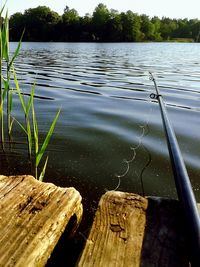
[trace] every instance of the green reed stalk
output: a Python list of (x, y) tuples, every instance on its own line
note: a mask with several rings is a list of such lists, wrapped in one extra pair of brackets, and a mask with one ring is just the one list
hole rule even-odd
[[(35, 171), (35, 175), (36, 179), (43, 180), (48, 160), (48, 156), (46, 159), (41, 173), (39, 177), (38, 179), (38, 167), (43, 156), (49, 143), (50, 139), (52, 135), (58, 118), (61, 110), (58, 111), (49, 129), (40, 149), (39, 148), (39, 136), (38, 125), (35, 110), (34, 103), (35, 83), (32, 87), (31, 93), (28, 101), (27, 104), (26, 104), (20, 89), (15, 70), (13, 69), (13, 73), (15, 84), (18, 94), (23, 111), (25, 115), (25, 127), (18, 122), (18, 123), (27, 136), (28, 150), (28, 151), (30, 162), (33, 157), (34, 159)], [(30, 108), (32, 112), (32, 118), (30, 118)], [(34, 142), (34, 149), (32, 149), (33, 144)]]
[(43, 168), (38, 179), (39, 181), (43, 181), (45, 174), (48, 161), (48, 155), (47, 157), (44, 164)]
[(14, 68), (13, 69), (13, 73), (15, 84), (20, 101), (21, 105), (22, 106), (25, 117), (25, 122), (26, 126), (24, 128), (26, 129), (25, 134), (26, 132), (28, 147), (28, 152), (29, 158), (31, 161), (32, 149), (32, 138), (31, 125), (29, 117), (29, 113), (30, 109), (33, 99), (35, 86), (32, 88), (32, 92), (28, 102), (27, 105), (25, 102), (22, 94), (21, 91)]
[[(56, 115), (51, 125), (49, 130), (43, 143), (41, 148), (37, 154), (36, 157), (36, 168), (38, 168), (38, 166), (41, 160), (48, 145), (51, 137), (53, 133), (57, 120), (60, 114), (60, 110), (61, 112), (60, 108)], [(47, 157), (42, 171), (40, 175), (39, 180), (41, 180), (42, 181), (44, 176), (48, 160), (48, 157)]]
[[(32, 87), (31, 93), (27, 103), (25, 102), (24, 97), (20, 89), (15, 70), (13, 66), (15, 59), (18, 55), (20, 50), (24, 31), (23, 32), (17, 47), (10, 61), (9, 58), (9, 25), (8, 12), (6, 12), (5, 18), (1, 20), (3, 11), (5, 6), (6, 2), (0, 11), (0, 128), (0, 135), (2, 147), (3, 151), (4, 149), (4, 100), (7, 99), (7, 132), (10, 142), (11, 138), (11, 134), (14, 121), (16, 121), (26, 135), (27, 139), (27, 143), (29, 159), (32, 164), (32, 156), (34, 156), (35, 174), (37, 180), (38, 176), (38, 167), (46, 149), (48, 145), (56, 124), (58, 118), (60, 113), (60, 109), (57, 113), (43, 142), (41, 147), (39, 150), (39, 138), (38, 125), (35, 112), (34, 103), (33, 104), (35, 89), (35, 83)], [(13, 74), (15, 85), (19, 98), (24, 113), (25, 119), (25, 126), (18, 121), (12, 116), (13, 98), (13, 89), (10, 88), (10, 84), (11, 72)], [(38, 180), (42, 180), (44, 176), (48, 160), (48, 157), (47, 157), (40, 175)], [(2, 69), (3, 61), (4, 59), (6, 63), (6, 78), (3, 77)], [(30, 109), (32, 113), (32, 117), (30, 114)], [(34, 141), (34, 150), (32, 149), (33, 145)], [(4, 89), (2, 85), (3, 85), (4, 83)]]
[(24, 34), (24, 30), (21, 36), (20, 40), (16, 49), (10, 61), (9, 60), (9, 20), (7, 19), (8, 21), (5, 26), (6, 28), (5, 32), (7, 37), (6, 42), (5, 55), (4, 57), (7, 63), (7, 80), (8, 84), (7, 95), (7, 121), (8, 135), (10, 140), (11, 138), (11, 133), (14, 120), (12, 119), (11, 121), (11, 116), (13, 104), (13, 90), (10, 89), (10, 79), (11, 69), (13, 66), (14, 61), (17, 56), (18, 56), (21, 46), (22, 40)]
[[(9, 62), (9, 25), (8, 12), (6, 12), (6, 16), (2, 20), (1, 26), (0, 29), (0, 77), (1, 75), (0, 84), (0, 109), (1, 129), (1, 141), (3, 149), (4, 147), (4, 101), (7, 97), (7, 133), (10, 141), (12, 126), (14, 121), (12, 120), (11, 122), (12, 103), (12, 99), (13, 93), (10, 93), (10, 68), (14, 60), (15, 56), (14, 55), (11, 62)], [(6, 80), (3, 76), (2, 69), (2, 65), (4, 59), (6, 62)], [(3, 10), (5, 6), (5, 4), (0, 12), (0, 17), (2, 14)], [(4, 90), (2, 86), (2, 85), (4, 84)]]
[(6, 61), (6, 70), (7, 88), (7, 93), (6, 91), (7, 99), (7, 130), (9, 139), (10, 141), (11, 125), (11, 107), (10, 103), (11, 99), (10, 92), (10, 79), (9, 62), (9, 24), (8, 13), (6, 13), (5, 21), (3, 31), (4, 29), (4, 39), (5, 37), (4, 43), (3, 56)]
[(59, 109), (53, 121), (45, 138), (45, 140), (44, 140), (41, 148), (38, 152), (36, 156), (36, 166), (38, 166), (49, 143), (51, 137), (53, 133), (57, 120), (60, 114), (60, 111), (62, 110)]
[[(32, 118), (33, 126), (35, 150), (35, 172), (36, 180), (38, 177), (38, 167), (41, 160), (48, 145), (53, 132), (58, 118), (60, 113), (60, 109), (57, 113), (52, 123), (46, 136), (40, 149), (39, 148), (39, 138), (38, 129), (38, 125), (35, 112), (34, 103), (33, 101), (32, 104)], [(48, 157), (47, 157), (41, 173), (39, 177), (39, 180), (42, 181), (45, 174), (45, 172), (48, 160)]]

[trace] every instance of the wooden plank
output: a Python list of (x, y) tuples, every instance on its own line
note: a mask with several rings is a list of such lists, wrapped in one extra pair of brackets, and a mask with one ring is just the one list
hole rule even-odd
[(0, 176), (0, 266), (4, 267), (9, 266), (21, 267), (28, 266), (44, 266), (66, 226), (73, 215), (77, 216), (77, 225), (80, 223), (82, 213), (81, 195), (73, 188), (64, 188), (58, 187), (53, 184), (40, 182), (31, 176), (14, 176), (12, 177)]
[(155, 266), (164, 267), (182, 267), (189, 266), (188, 255), (187, 238), (184, 229), (184, 222), (180, 206), (178, 201), (166, 199), (149, 197), (145, 198), (135, 194), (111, 191), (103, 195), (99, 203), (98, 209), (88, 238), (82, 255), (77, 266), (82, 267), (143, 267), (151, 267)]

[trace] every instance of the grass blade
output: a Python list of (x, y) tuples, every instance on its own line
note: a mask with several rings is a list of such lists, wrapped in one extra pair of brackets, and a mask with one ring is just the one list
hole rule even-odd
[(14, 121), (12, 120), (11, 122), (11, 115), (13, 104), (13, 89), (12, 89), (8, 91), (7, 100), (7, 118), (8, 132), (9, 138), (11, 137), (11, 133), (13, 124)]
[(7, 2), (7, 0), (6, 0), (3, 6), (0, 11), (0, 16), (2, 16), (3, 11)]
[(4, 88), (2, 96), (2, 100), (4, 100), (9, 90), (9, 81), (4, 79), (3, 77), (2, 77), (4, 85)]
[(0, 106), (0, 118), (3, 112), (3, 101), (1, 101)]
[(16, 73), (13, 67), (13, 72), (15, 84), (18, 94), (21, 104), (25, 114), (26, 114), (26, 105), (22, 95), (21, 92), (18, 81), (16, 75)]
[(28, 145), (29, 156), (31, 159), (32, 147), (32, 136), (30, 122), (28, 118), (26, 118), (27, 130)]
[(13, 125), (14, 121), (14, 118), (12, 118), (9, 129), (9, 135), (11, 135)]
[(44, 181), (43, 180), (45, 173), (48, 161), (48, 157), (47, 157), (44, 165), (43, 168), (42, 172), (41, 172), (38, 180), (40, 181)]
[(7, 10), (6, 15), (4, 19), (2, 31), (2, 55), (4, 59), (8, 62), (9, 60), (9, 25), (8, 12)]
[(9, 113), (13, 112), (12, 111), (13, 103), (13, 93), (14, 93), (13, 89), (10, 90), (9, 99)]
[(25, 128), (16, 118), (12, 117), (12, 120), (16, 121), (16, 122), (24, 132), (27, 136), (28, 135), (27, 130)]
[(37, 155), (38, 151), (39, 144), (38, 143), (38, 128), (36, 116), (34, 106), (34, 102), (32, 102), (32, 115), (33, 131), (34, 136), (35, 148), (35, 155)]
[(0, 16), (2, 16), (2, 14), (7, 2), (7, 0), (6, 0), (3, 6), (0, 11)]
[(11, 60), (8, 66), (8, 70), (10, 70), (16, 57), (18, 56), (21, 46), (22, 40), (25, 30), (26, 29), (24, 29), (19, 42), (17, 47)]
[(51, 136), (53, 132), (58, 118), (61, 110), (59, 108), (59, 110), (56, 115), (52, 123), (50, 128), (44, 141), (40, 150), (37, 154), (36, 157), (36, 166), (37, 168), (43, 155), (50, 140)]
[(26, 116), (28, 116), (30, 109), (31, 105), (33, 105), (33, 101), (35, 90), (35, 88), (36, 84), (34, 83), (32, 87), (31, 93), (26, 107)]

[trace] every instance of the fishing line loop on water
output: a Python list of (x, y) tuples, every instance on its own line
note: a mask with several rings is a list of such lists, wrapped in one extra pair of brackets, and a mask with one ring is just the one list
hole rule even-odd
[(124, 173), (120, 174), (120, 175), (118, 174), (114, 175), (118, 178), (121, 178), (125, 176), (128, 172), (130, 168), (130, 165), (129, 164), (134, 161), (134, 160), (136, 156), (136, 151), (141, 145), (143, 136), (145, 135), (145, 126), (140, 126), (141, 129), (142, 127), (142, 134), (138, 137), (139, 141), (136, 147), (130, 147), (130, 151), (131, 150), (133, 151), (133, 155), (131, 159), (127, 160), (128, 159), (123, 159), (122, 163), (128, 164), (127, 165), (127, 167)]
[[(145, 195), (144, 185), (143, 180), (143, 175), (145, 171), (152, 161), (152, 159), (151, 155), (149, 151), (144, 145), (142, 142), (144, 136), (148, 135), (150, 131), (149, 130), (149, 121), (151, 116), (152, 110), (152, 106), (148, 115), (148, 116), (144, 125), (142, 125), (138, 126), (142, 129), (142, 133), (141, 134), (138, 138), (139, 139), (138, 144), (134, 147), (130, 147), (130, 151), (131, 149), (133, 154), (130, 160), (124, 159), (123, 158), (122, 163), (126, 165), (126, 167), (125, 171), (121, 174), (116, 174), (115, 177), (118, 178), (118, 183), (114, 190), (114, 191), (118, 189), (120, 187), (121, 183), (121, 178), (125, 177), (128, 173), (130, 170), (130, 165), (135, 159), (137, 154), (136, 152), (141, 146), (147, 154), (148, 155), (148, 159), (145, 165), (142, 169), (139, 176), (135, 171), (136, 176), (140, 179), (142, 192), (143, 196)], [(159, 97), (162, 97), (162, 95), (153, 93), (150, 94), (150, 99), (154, 99), (158, 100)], [(151, 72), (149, 72), (149, 80), (154, 81), (154, 78)], [(152, 100), (148, 101), (151, 102), (151, 101)]]
[[(112, 190), (115, 191), (120, 187), (121, 183), (121, 178), (125, 177), (128, 173), (130, 169), (130, 163), (132, 163), (135, 159), (137, 154), (136, 151), (138, 149), (141, 147), (147, 152), (148, 152), (148, 156), (150, 154), (149, 152), (142, 143), (142, 141), (143, 137), (147, 135), (149, 132), (148, 120), (145, 125), (141, 125), (139, 126), (142, 130), (142, 132), (140, 136), (137, 138), (139, 139), (138, 144), (134, 147), (130, 147), (130, 150), (132, 150), (133, 154), (131, 158), (132, 159), (126, 160), (128, 159), (123, 159), (122, 163), (124, 163), (126, 164), (126, 168), (124, 172), (125, 173), (120, 174), (116, 174), (115, 177), (118, 178), (118, 182), (117, 186)], [(151, 162), (151, 156), (147, 157), (149, 158), (148, 161), (142, 169), (140, 174), (139, 176), (136, 172), (137, 177), (140, 178), (142, 191), (143, 196), (145, 195), (144, 188), (143, 178), (143, 174), (144, 172)]]

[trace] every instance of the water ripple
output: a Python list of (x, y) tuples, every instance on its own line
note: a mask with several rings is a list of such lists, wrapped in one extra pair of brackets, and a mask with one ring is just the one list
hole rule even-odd
[[(149, 43), (125, 44), (110, 44), (36, 43), (23, 43), (21, 53), (16, 62), (17, 73), (21, 88), (28, 98), (31, 86), (36, 80), (36, 103), (37, 111), (40, 115), (38, 119), (42, 133), (46, 131), (48, 123), (52, 121), (58, 107), (62, 106), (62, 111), (59, 119), (54, 141), (49, 151), (53, 151), (56, 158), (56, 151), (62, 153), (64, 161), (58, 163), (62, 171), (68, 166), (67, 173), (72, 176), (80, 176), (84, 184), (85, 177), (92, 182), (95, 177), (95, 184), (102, 186), (102, 176), (109, 177), (108, 180), (103, 179), (104, 185), (112, 182), (114, 173), (120, 173), (119, 167), (122, 159), (127, 157), (131, 145), (137, 143), (137, 137), (140, 129), (139, 125), (144, 125), (148, 122), (150, 132), (142, 141), (152, 155), (152, 163), (145, 172), (149, 178), (146, 182), (146, 191), (150, 194), (155, 193), (166, 194), (166, 184), (162, 185), (161, 180), (156, 180), (160, 187), (150, 181), (155, 177), (161, 177), (169, 164), (166, 144), (157, 101), (152, 101), (149, 96), (155, 90), (148, 76), (149, 71), (153, 72), (158, 83), (180, 143), (187, 164), (195, 184), (200, 177), (199, 173), (198, 159), (200, 158), (199, 147), (200, 138), (199, 134), (200, 90), (200, 48), (198, 44)], [(124, 190), (139, 191), (137, 180), (133, 174), (141, 172), (141, 164), (146, 156), (143, 150), (138, 152), (127, 180), (124, 180)], [(171, 175), (170, 169), (164, 177), (169, 186), (167, 195), (170, 195)], [(86, 166), (92, 166), (88, 171)], [(20, 111), (17, 111), (20, 118)]]

